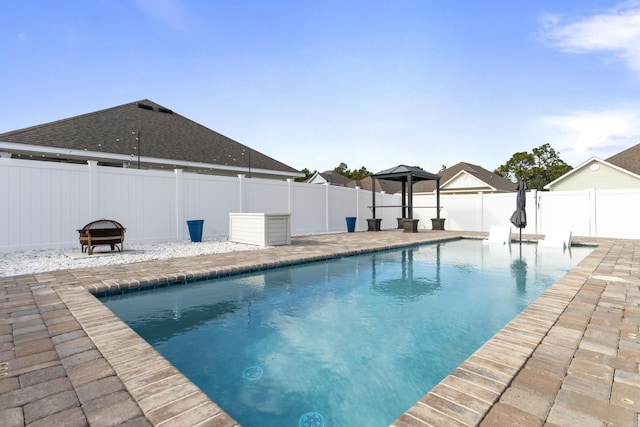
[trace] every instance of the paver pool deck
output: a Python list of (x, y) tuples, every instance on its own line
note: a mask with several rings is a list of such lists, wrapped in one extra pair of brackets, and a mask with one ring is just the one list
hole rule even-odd
[[(386, 248), (461, 237), (483, 238), (487, 233), (436, 231), (409, 233), (393, 231), (328, 234), (292, 238), (292, 245), (256, 250), (103, 267), (68, 270), (0, 278), (0, 426), (75, 426), (79, 425), (236, 426), (236, 422), (102, 304), (93, 294), (180, 282)], [(392, 424), (396, 427), (423, 426), (555, 426), (640, 426), (640, 241), (573, 237), (574, 244), (597, 244), (595, 250), (492, 338)]]

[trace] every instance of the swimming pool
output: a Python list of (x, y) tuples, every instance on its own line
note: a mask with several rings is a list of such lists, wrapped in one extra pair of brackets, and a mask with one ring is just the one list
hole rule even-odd
[(102, 301), (243, 425), (388, 425), (554, 282), (592, 250), (575, 246), (571, 251), (548, 249), (539, 253), (536, 245), (510, 246), (483, 246), (479, 241), (461, 240), (293, 266), (160, 290), (109, 297)]

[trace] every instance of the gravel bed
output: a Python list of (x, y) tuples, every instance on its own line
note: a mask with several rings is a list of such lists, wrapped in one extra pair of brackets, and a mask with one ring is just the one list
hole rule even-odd
[(108, 246), (96, 247), (92, 256), (82, 253), (79, 246), (71, 248), (24, 250), (0, 250), (0, 277), (14, 276), (18, 275), (48, 271), (121, 264), (137, 262), (209, 254), (264, 249), (258, 246), (229, 242), (224, 236), (223, 237), (209, 238), (202, 242), (181, 241), (139, 244), (126, 242), (122, 253), (110, 251)]

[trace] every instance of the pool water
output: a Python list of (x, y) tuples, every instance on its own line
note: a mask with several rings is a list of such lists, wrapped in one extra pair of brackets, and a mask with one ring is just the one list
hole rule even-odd
[(484, 245), (479, 240), (457, 240), (278, 268), (155, 290), (105, 297), (103, 302), (243, 426), (387, 426), (398, 417), (593, 249), (586, 247), (573, 247), (569, 250), (538, 248), (536, 244)]

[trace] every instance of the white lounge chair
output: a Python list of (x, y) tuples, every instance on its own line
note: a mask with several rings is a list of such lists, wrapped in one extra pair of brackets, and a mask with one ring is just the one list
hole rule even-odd
[(538, 246), (548, 247), (567, 248), (571, 246), (571, 237), (572, 233), (571, 230), (565, 230), (558, 230), (550, 232), (546, 234), (544, 239), (538, 241)]
[(483, 240), (483, 244), (510, 244), (511, 240), (511, 226), (491, 226), (489, 234), (488, 239)]

